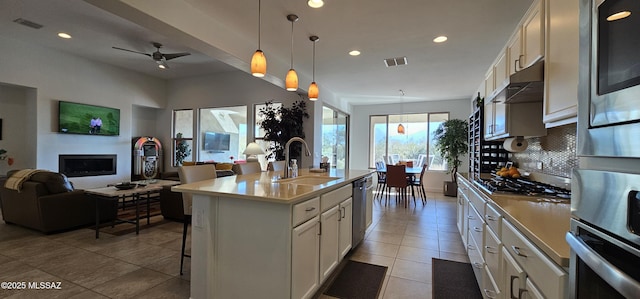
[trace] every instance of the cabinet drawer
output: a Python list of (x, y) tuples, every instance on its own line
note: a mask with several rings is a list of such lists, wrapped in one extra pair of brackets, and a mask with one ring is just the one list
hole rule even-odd
[(485, 221), (487, 225), (493, 232), (499, 240), (501, 237), (501, 225), (502, 217), (490, 203), (486, 203), (485, 214)]
[(483, 219), (477, 211), (471, 206), (469, 206), (468, 226), (469, 234), (473, 235), (474, 239), (482, 249), (484, 245), (483, 230), (484, 232), (484, 223)]
[(468, 198), (470, 202), (479, 213), (480, 215), (484, 216), (485, 211), (485, 207), (486, 201), (475, 188), (470, 188), (468, 192)]
[(487, 266), (493, 277), (500, 277), (500, 270), (501, 252), (501, 248), (502, 244), (496, 236), (490, 230), (486, 230), (485, 235), (484, 258)]
[(320, 201), (319, 196), (315, 198), (311, 199), (293, 206), (293, 222), (292, 226), (296, 226), (301, 223), (319, 214), (320, 206)]
[(322, 211), (326, 211), (336, 205), (348, 198), (352, 196), (352, 184), (347, 185), (340, 188), (326, 193), (321, 195), (321, 205)]
[(482, 247), (478, 246), (472, 235), (469, 235), (468, 240), (467, 250), (470, 262), (479, 286), (482, 286), (482, 282), (483, 274), (485, 266), (484, 261), (482, 257)]
[(482, 274), (484, 274), (482, 288), (481, 286), (481, 291), (483, 295), (484, 298), (492, 299), (493, 298), (499, 298), (500, 296), (500, 290), (494, 279), (493, 275), (492, 274), (486, 266)]
[(503, 245), (514, 258), (516, 261), (524, 270), (530, 278), (545, 296), (551, 298), (564, 298), (566, 294), (568, 275), (564, 270), (549, 259), (540, 250), (521, 234), (517, 230), (513, 225), (503, 219), (502, 224), (502, 237)]

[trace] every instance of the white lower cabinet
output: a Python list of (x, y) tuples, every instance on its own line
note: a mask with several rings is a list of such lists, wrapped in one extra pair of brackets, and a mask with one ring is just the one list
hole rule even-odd
[(310, 220), (294, 228), (292, 235), (292, 273), (296, 273), (292, 277), (292, 298), (311, 298), (319, 286), (319, 266), (320, 234), (319, 236), (320, 221), (319, 217), (315, 216)]
[(512, 256), (517, 263), (523, 268), (533, 285), (537, 286), (540, 291), (545, 297), (554, 298), (564, 298), (567, 296), (568, 284), (568, 273), (548, 258), (512, 225), (508, 221), (502, 220), (502, 239), (503, 245)]
[(502, 251), (501, 278), (501, 284), (503, 287), (502, 293), (504, 298), (520, 298), (520, 290), (524, 288), (525, 282), (526, 274), (505, 248), (503, 248)]
[(353, 205), (352, 202), (352, 198), (348, 198), (339, 205), (340, 210), (339, 227), (339, 253), (340, 251), (339, 260), (341, 261), (344, 257), (348, 253), (352, 246), (352, 209)]
[(339, 246), (339, 229), (340, 207), (337, 205), (332, 208), (322, 213), (320, 217), (321, 224), (320, 241), (320, 282), (323, 282), (332, 272), (338, 266), (339, 254), (338, 250)]
[[(514, 226), (507, 220), (509, 215), (500, 214), (498, 205), (472, 185), (464, 192), (459, 192), (457, 203), (457, 224), (475, 275), (484, 298), (522, 299), (527, 298), (568, 298), (568, 272), (549, 258)], [(458, 176), (462, 186), (470, 186), (464, 177)]]
[(521, 299), (543, 299), (545, 298), (540, 291), (533, 283), (530, 279), (526, 278), (525, 290), (522, 294)]

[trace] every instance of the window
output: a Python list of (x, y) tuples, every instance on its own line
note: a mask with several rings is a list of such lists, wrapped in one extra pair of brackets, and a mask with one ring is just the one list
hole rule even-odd
[(181, 166), (183, 162), (193, 161), (193, 156), (194, 152), (192, 151), (193, 147), (193, 109), (187, 109), (183, 110), (173, 110), (173, 130), (172, 134), (173, 138), (173, 166)]
[(243, 152), (247, 144), (247, 106), (236, 106), (234, 107), (212, 108), (203, 108), (199, 110), (200, 121), (199, 130), (198, 155), (199, 161), (232, 162), (239, 159), (243, 161), (244, 157)]
[(347, 135), (348, 129), (347, 129), (349, 117), (346, 114), (328, 107), (324, 106), (323, 111), (322, 138), (322, 156), (327, 157), (331, 167), (338, 169), (344, 169), (348, 168), (347, 165), (348, 150)]
[[(435, 151), (435, 144), (431, 137), (440, 124), (449, 119), (449, 113), (423, 113), (421, 114), (413, 114), (370, 116), (370, 163), (369, 167), (374, 168), (376, 161), (383, 161), (387, 163), (403, 161), (412, 161), (418, 168), (420, 163), (427, 163), (430, 170), (447, 170), (446, 161)], [(398, 133), (398, 126), (403, 125), (405, 133), (403, 134)]]

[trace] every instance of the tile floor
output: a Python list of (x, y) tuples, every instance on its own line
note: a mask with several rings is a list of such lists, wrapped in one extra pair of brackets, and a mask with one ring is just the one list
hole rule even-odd
[[(13, 281), (61, 282), (61, 290), (12, 290), (0, 289), (0, 298), (189, 298), (189, 266), (186, 258), (185, 275), (181, 277), (178, 272), (179, 266), (182, 224), (173, 222), (142, 230), (138, 236), (133, 233), (122, 236), (115, 236), (104, 233), (96, 240), (92, 229), (83, 229), (52, 235), (46, 235), (0, 221), (0, 282)], [(431, 257), (469, 262), (456, 227), (456, 198), (445, 197), (440, 194), (428, 193), (428, 203), (424, 206), (420, 202), (405, 209), (403, 205), (396, 205), (394, 201), (387, 207), (377, 201), (374, 207), (374, 220), (362, 243), (349, 256), (354, 260), (388, 266), (380, 298), (431, 298)], [(330, 298), (320, 294), (319, 298)]]

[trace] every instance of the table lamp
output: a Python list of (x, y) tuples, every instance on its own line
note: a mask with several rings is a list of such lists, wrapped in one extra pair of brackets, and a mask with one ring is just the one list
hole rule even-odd
[(246, 160), (247, 162), (258, 161), (258, 159), (257, 155), (261, 155), (265, 153), (261, 147), (256, 143), (252, 142), (247, 145), (247, 146), (243, 153), (244, 154), (246, 155)]

